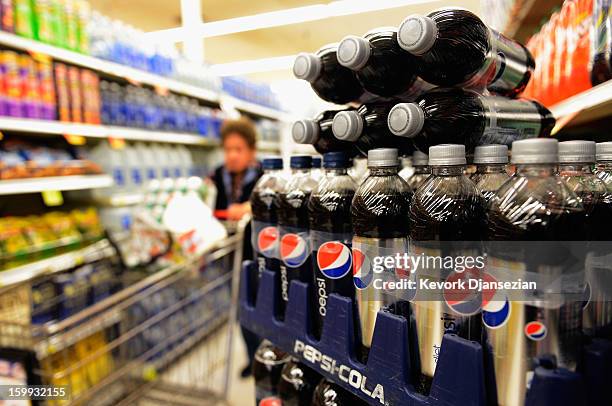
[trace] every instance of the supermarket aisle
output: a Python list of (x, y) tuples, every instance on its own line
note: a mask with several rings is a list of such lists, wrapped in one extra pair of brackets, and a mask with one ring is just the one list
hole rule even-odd
[(230, 386), (228, 397), (228, 401), (231, 406), (249, 406), (255, 404), (254, 395), (254, 384), (252, 376), (243, 380), (240, 376), (240, 373), (242, 369), (247, 362), (246, 349), (241, 334), (239, 326), (235, 325), (235, 338), (232, 349), (233, 359)]

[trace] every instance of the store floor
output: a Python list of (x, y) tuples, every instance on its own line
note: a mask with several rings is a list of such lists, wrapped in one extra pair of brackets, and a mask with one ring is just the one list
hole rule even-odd
[(229, 404), (233, 406), (251, 406), (255, 404), (254, 391), (254, 382), (252, 377), (244, 379), (240, 377), (240, 373), (247, 363), (247, 357), (244, 343), (239, 326), (235, 326), (234, 337), (235, 337), (232, 350), (233, 356), (230, 387), (229, 389), (228, 400)]

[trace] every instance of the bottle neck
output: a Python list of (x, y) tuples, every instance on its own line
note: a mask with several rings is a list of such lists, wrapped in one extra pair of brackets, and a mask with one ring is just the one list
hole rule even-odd
[(557, 164), (548, 163), (544, 164), (516, 164), (516, 175), (523, 176), (536, 176), (541, 177), (554, 176), (557, 168)]
[(419, 166), (414, 166), (414, 173), (417, 174), (430, 174), (431, 172), (431, 170), (429, 166), (425, 165), (417, 165)]
[(592, 163), (560, 163), (559, 166), (559, 172), (570, 172), (575, 175), (592, 174)]
[(291, 171), (292, 174), (295, 175), (302, 174), (306, 174), (310, 172), (310, 169), (308, 168), (292, 168)]
[(266, 174), (272, 174), (279, 173), (283, 170), (281, 169), (264, 169), (263, 173)]
[(347, 168), (325, 168), (325, 175), (328, 176), (338, 176), (347, 175), (348, 171), (347, 172)]
[(370, 175), (371, 176), (388, 176), (397, 175), (398, 173), (398, 167), (369, 167)]
[(596, 166), (599, 171), (607, 171), (612, 172), (612, 161), (601, 161), (597, 163), (597, 166)]
[(504, 164), (478, 164), (477, 167), (477, 173), (482, 174), (501, 173), (505, 173), (506, 171), (506, 165)]
[(464, 172), (465, 166), (463, 165), (454, 165), (450, 166), (431, 166), (431, 173), (436, 176), (462, 176)]

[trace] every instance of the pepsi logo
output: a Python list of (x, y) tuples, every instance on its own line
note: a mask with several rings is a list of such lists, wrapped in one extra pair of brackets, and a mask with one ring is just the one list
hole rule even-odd
[(547, 333), (547, 329), (545, 325), (541, 322), (537, 321), (533, 321), (526, 324), (524, 328), (524, 332), (526, 337), (534, 341), (541, 341), (546, 337)]
[(353, 279), (355, 287), (360, 290), (366, 289), (370, 284), (372, 282), (373, 276), (369, 260), (365, 254), (361, 250), (353, 248)]
[(298, 234), (288, 233), (281, 238), (280, 247), (281, 258), (286, 265), (290, 267), (299, 267), (305, 263), (310, 253), (307, 241)]
[(268, 257), (274, 257), (278, 246), (279, 233), (277, 228), (273, 226), (269, 226), (264, 228), (259, 232), (257, 242), (259, 252)]
[(322, 244), (319, 248), (317, 254), (317, 264), (320, 270), (327, 278), (334, 279), (338, 279), (343, 277), (352, 269), (352, 257), (350, 249), (342, 243), (337, 241), (330, 241)]
[[(502, 328), (508, 321), (511, 314), (511, 305), (506, 295), (503, 291), (493, 290), (484, 290), (482, 296), (482, 320), (486, 327), (493, 329)], [(485, 273), (482, 278), (486, 282), (497, 282), (496, 278), (489, 274)]]
[(444, 290), (444, 298), (448, 306), (456, 313), (463, 315), (472, 315), (478, 313), (482, 307), (482, 296), (477, 289), (467, 289), (469, 278), (477, 279), (479, 271), (474, 269), (467, 269), (461, 273), (453, 272), (447, 277), (446, 281), (452, 283), (461, 280), (465, 280), (465, 288), (447, 289)]

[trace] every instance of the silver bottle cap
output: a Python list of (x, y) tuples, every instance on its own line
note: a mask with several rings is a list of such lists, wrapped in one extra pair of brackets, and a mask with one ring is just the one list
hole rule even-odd
[(394, 135), (412, 138), (419, 134), (423, 127), (425, 122), (425, 116), (423, 110), (415, 103), (399, 103), (390, 110), (387, 120), (388, 128)]
[(548, 138), (534, 138), (515, 141), (512, 144), (512, 157), (511, 162), (515, 164), (554, 164), (558, 163), (558, 142), (556, 139)]
[(441, 144), (429, 148), (429, 166), (438, 166), (461, 165), (466, 165), (465, 149), (465, 145), (455, 144)]
[(495, 144), (490, 145), (476, 146), (474, 153), (474, 164), (504, 164), (508, 163), (508, 147), (505, 145)]
[(295, 122), (292, 127), (292, 135), (293, 139), (296, 143), (303, 144), (313, 144), (316, 142), (319, 135), (319, 127), (315, 120), (305, 119), (303, 120), (299, 120)]
[(337, 59), (340, 64), (352, 70), (356, 71), (362, 68), (367, 62), (371, 53), (371, 49), (369, 41), (361, 37), (349, 35), (340, 42), (337, 53)]
[(560, 142), (558, 145), (559, 163), (594, 163), (596, 154), (596, 145), (594, 141), (573, 140), (571, 141)]
[(378, 149), (375, 149), (368, 151), (368, 167), (393, 167), (398, 166), (398, 150), (394, 148), (382, 148)]
[(398, 44), (405, 50), (415, 55), (421, 55), (427, 52), (434, 45), (437, 35), (438, 30), (435, 21), (429, 17), (416, 14), (409, 16), (400, 24), (398, 30)]
[(323, 66), (319, 57), (315, 55), (307, 53), (299, 53), (294, 62), (293, 69), (294, 76), (299, 79), (305, 80), (309, 82), (313, 82), (319, 75)]
[(346, 141), (356, 141), (361, 136), (363, 129), (363, 121), (361, 116), (355, 111), (343, 111), (336, 114), (332, 123), (332, 129), (334, 136), (338, 139)]
[(597, 143), (596, 146), (596, 157), (597, 161), (612, 161), (612, 142), (603, 142), (601, 143)]

